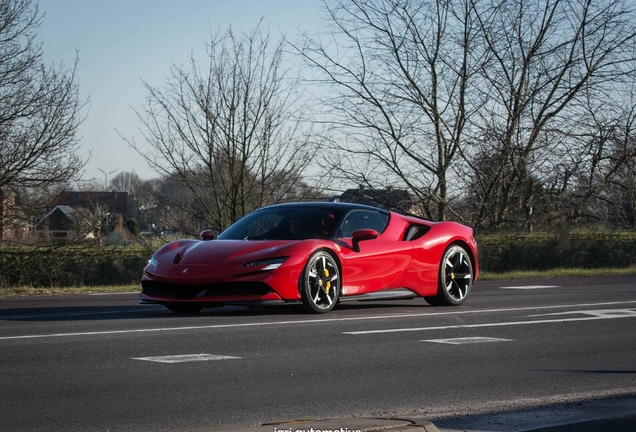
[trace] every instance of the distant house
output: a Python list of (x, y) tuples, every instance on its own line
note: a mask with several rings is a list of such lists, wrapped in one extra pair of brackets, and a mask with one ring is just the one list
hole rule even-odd
[(409, 193), (405, 190), (388, 188), (383, 190), (377, 189), (367, 189), (363, 187), (346, 190), (343, 194), (336, 198), (343, 202), (347, 202), (368, 205), (395, 211), (403, 212), (412, 208), (413, 201)]
[(82, 238), (93, 237), (94, 232), (102, 229), (113, 219), (122, 219), (128, 215), (128, 192), (89, 191), (63, 191), (52, 198), (48, 204), (49, 212), (38, 221), (37, 228), (38, 232), (47, 234), (50, 238), (55, 240), (70, 239), (78, 236)]
[(51, 238), (56, 239), (69, 239), (73, 237), (76, 221), (74, 217), (76, 210), (69, 206), (64, 206), (58, 205), (46, 214), (38, 223), (36, 227), (37, 231), (46, 231)]
[(82, 208), (93, 210), (98, 207), (104, 208), (112, 215), (119, 214), (127, 218), (129, 209), (129, 197), (128, 192), (102, 191), (93, 191), (89, 192), (77, 191), (64, 191), (53, 197), (49, 202), (49, 208), (53, 208), (56, 206), (68, 206), (76, 210)]

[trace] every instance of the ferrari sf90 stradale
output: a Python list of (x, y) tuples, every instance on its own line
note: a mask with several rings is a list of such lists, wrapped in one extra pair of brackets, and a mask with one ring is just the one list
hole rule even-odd
[(242, 218), (216, 237), (211, 231), (203, 231), (201, 240), (185, 239), (167, 244), (154, 253), (144, 270), (140, 303), (163, 304), (174, 312), (197, 312), (204, 308), (225, 305), (251, 305), (269, 303), (298, 303), (314, 314), (328, 312), (340, 302), (352, 300), (401, 299), (422, 296), (430, 305), (459, 305), (465, 301), (478, 274), (478, 252), (472, 229), (454, 222), (432, 222), (373, 207), (348, 203), (317, 202), (281, 204), (262, 208)]

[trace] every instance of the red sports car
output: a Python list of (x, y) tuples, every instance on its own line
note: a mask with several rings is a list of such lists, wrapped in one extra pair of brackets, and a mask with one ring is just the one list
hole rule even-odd
[(411, 298), (421, 296), (432, 305), (459, 305), (465, 301), (478, 274), (478, 252), (472, 229), (454, 222), (431, 222), (364, 205), (328, 202), (275, 204), (257, 210), (236, 222), (216, 238), (211, 231), (202, 231), (202, 240), (180, 240), (167, 244), (154, 253), (144, 270), (140, 303), (162, 304), (174, 312), (197, 312), (204, 308), (230, 304), (301, 303), (312, 313), (326, 313), (341, 301), (357, 300)]

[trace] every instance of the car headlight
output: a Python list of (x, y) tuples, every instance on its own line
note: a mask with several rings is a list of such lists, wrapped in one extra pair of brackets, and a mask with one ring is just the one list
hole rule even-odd
[(151, 266), (157, 267), (156, 266), (158, 263), (157, 259), (153, 257), (150, 257), (152, 258), (148, 260), (146, 267)]
[(276, 269), (282, 265), (284, 261), (290, 257), (276, 257), (278, 258), (273, 258), (254, 261), (249, 262), (245, 264), (246, 267), (261, 266), (267, 266), (261, 270), (272, 270)]

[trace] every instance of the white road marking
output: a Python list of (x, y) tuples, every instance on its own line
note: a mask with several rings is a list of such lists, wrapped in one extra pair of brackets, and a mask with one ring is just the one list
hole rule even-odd
[(402, 318), (414, 318), (475, 314), (537, 310), (563, 309), (563, 308), (603, 306), (634, 304), (636, 300), (630, 301), (591, 303), (583, 303), (579, 304), (525, 307), (496, 309), (463, 310), (446, 312), (400, 314), (339, 318), (333, 318), (301, 320), (224, 324), (159, 328), (155, 328), (120, 330), (87, 332), (24, 335), (16, 336), (1, 336), (0, 340), (10, 340), (67, 337), (122, 334), (145, 333), (193, 330), (205, 330), (231, 328), (266, 327), (289, 325), (312, 324), (378, 320)]
[(121, 292), (101, 293), (90, 293), (87, 295), (92, 296), (99, 296), (118, 295), (135, 294), (139, 294), (139, 291), (134, 291), (136, 292)]
[(421, 342), (427, 342), (447, 344), (458, 345), (466, 344), (485, 343), (501, 342), (514, 341), (511, 339), (498, 338), (482, 337), (464, 337), (462, 338), (433, 339), (425, 340), (421, 340)]
[(580, 314), (589, 316), (593, 316), (601, 318), (623, 318), (636, 317), (636, 309), (602, 309), (600, 310), (584, 310), (555, 313), (546, 314), (528, 315), (528, 317), (553, 316), (560, 316), (567, 315)]
[(355, 335), (377, 334), (386, 333), (408, 332), (455, 329), (479, 328), (494, 327), (501, 327), (521, 325), (527, 325), (553, 323), (560, 323), (597, 320), (609, 319), (630, 318), (636, 317), (636, 314), (626, 313), (621, 314), (610, 314), (603, 316), (591, 316), (579, 318), (570, 318), (524, 321), (503, 322), (491, 323), (471, 324), (428, 327), (389, 329), (360, 331), (342, 332), (342, 334)]
[(499, 287), (499, 289), (516, 290), (527, 290), (542, 289), (559, 288), (562, 286), (550, 285), (530, 285), (526, 286), (515, 286)]
[(154, 362), (175, 364), (174, 363), (194, 362), (205, 361), (227, 360), (234, 359), (241, 359), (241, 357), (228, 356), (207, 354), (190, 354), (188, 355), (176, 355), (166, 356), (144, 357), (132, 358), (132, 360), (149, 361)]

